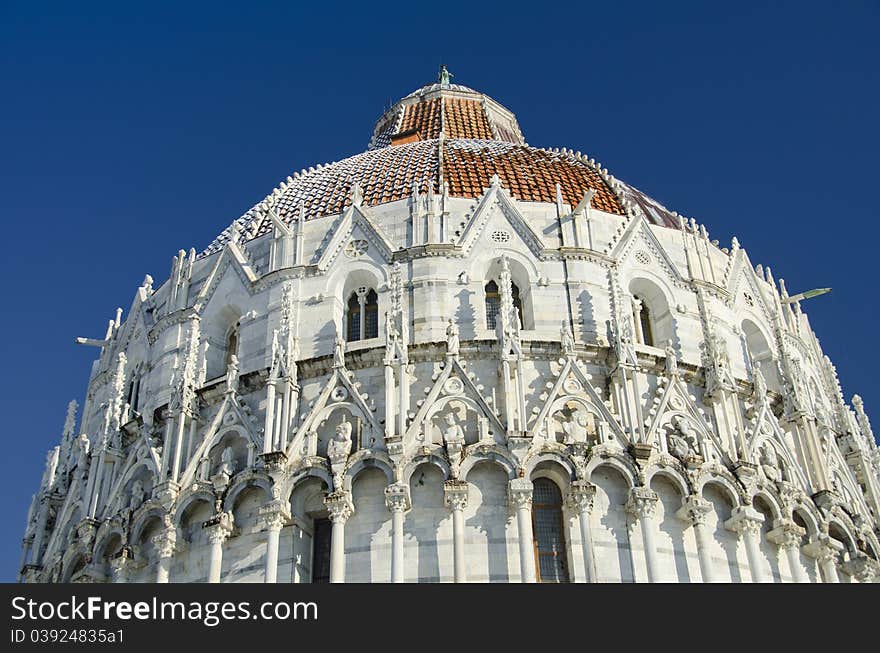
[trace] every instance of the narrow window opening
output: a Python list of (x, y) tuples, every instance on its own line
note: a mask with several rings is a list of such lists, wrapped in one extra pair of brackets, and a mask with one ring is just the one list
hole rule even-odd
[(332, 536), (332, 525), (330, 520), (326, 518), (316, 518), (314, 521), (314, 530), (312, 544), (312, 583), (330, 583), (330, 551)]
[(540, 478), (534, 481), (533, 490), (532, 512), (534, 547), (535, 547), (537, 580), (543, 583), (569, 583), (568, 563), (563, 521), (561, 492), (554, 482), (545, 478)]

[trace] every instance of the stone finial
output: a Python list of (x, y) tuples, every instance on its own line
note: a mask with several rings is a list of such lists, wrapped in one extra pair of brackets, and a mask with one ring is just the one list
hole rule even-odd
[(351, 186), (350, 193), (350, 198), (353, 205), (359, 207), (363, 204), (363, 192), (360, 186), (357, 181), (354, 181)]
[(68, 405), (62, 435), (63, 440), (73, 437), (75, 431), (76, 415), (78, 407), (78, 404), (76, 400), (71, 400)]

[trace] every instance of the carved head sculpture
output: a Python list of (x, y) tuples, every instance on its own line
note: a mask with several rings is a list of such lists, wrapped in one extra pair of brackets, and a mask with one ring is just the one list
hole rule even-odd
[(352, 429), (352, 425), (347, 420), (347, 416), (343, 413), (341, 422), (336, 426), (334, 439), (341, 442), (343, 441), (347, 441), (350, 437)]

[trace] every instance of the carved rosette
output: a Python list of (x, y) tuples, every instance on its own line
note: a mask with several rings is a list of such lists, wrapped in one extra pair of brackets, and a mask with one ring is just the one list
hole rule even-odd
[(386, 508), (392, 512), (398, 512), (403, 513), (411, 508), (411, 499), (408, 485), (401, 483), (395, 483), (386, 487), (384, 491)]
[(351, 493), (345, 490), (336, 490), (325, 497), (324, 502), (329, 512), (329, 518), (334, 523), (345, 523), (354, 512), (354, 508), (351, 497)]
[(444, 483), (444, 503), (446, 507), (453, 511), (459, 511), (464, 510), (468, 503), (468, 486), (467, 481), (451, 480)]
[(640, 519), (650, 519), (654, 516), (659, 499), (657, 493), (645, 487), (635, 487), (631, 489), (629, 498), (626, 505), (626, 511)]

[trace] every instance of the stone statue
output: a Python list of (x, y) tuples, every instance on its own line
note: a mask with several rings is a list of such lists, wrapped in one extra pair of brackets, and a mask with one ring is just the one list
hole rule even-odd
[(448, 325), (446, 330), (447, 342), (447, 353), (453, 356), (457, 356), (459, 353), (460, 344), (458, 327), (455, 324), (451, 318), (448, 321)]
[(235, 472), (234, 452), (231, 446), (227, 445), (224, 449), (221, 455), (221, 463), (217, 474), (224, 474), (231, 478)]
[(465, 439), (464, 431), (458, 423), (454, 412), (450, 411), (443, 418), (447, 426), (443, 434), (444, 442), (446, 446), (447, 454), (450, 464), (450, 470), (452, 478), (458, 478), (463, 455), (463, 450)]
[(681, 416), (676, 416), (671, 423), (674, 428), (667, 433), (667, 446), (669, 453), (682, 461), (694, 455), (695, 440), (693, 427), (687, 419)]
[(765, 378), (764, 377), (759, 366), (756, 362), (753, 362), (753, 397), (756, 402), (761, 401), (766, 397), (768, 390)]
[(86, 470), (88, 465), (90, 444), (89, 440), (85, 433), (82, 433), (76, 438), (75, 443), (76, 457), (75, 464), (81, 475), (85, 475)]
[(562, 323), (560, 332), (562, 352), (566, 355), (573, 354), (575, 350), (575, 344), (573, 334), (567, 320), (563, 320)]
[(386, 339), (390, 341), (396, 339), (398, 336), (398, 332), (394, 325), (394, 321), (392, 316), (390, 312), (386, 311), (385, 314), (385, 325)]
[(345, 366), (345, 342), (341, 336), (338, 333), (335, 340), (334, 355), (334, 367), (341, 368)]
[(778, 460), (776, 453), (772, 445), (766, 443), (761, 449), (760, 461), (761, 469), (767, 479), (772, 482), (777, 482), (781, 479)]
[(128, 508), (133, 511), (142, 505), (145, 499), (146, 493), (140, 479), (135, 479), (131, 486), (129, 503)]
[(455, 76), (450, 73), (447, 69), (445, 65), (441, 65), (440, 70), (438, 74), (438, 80), (440, 84), (448, 86), (450, 83), (450, 79)]
[(336, 426), (334, 436), (328, 444), (327, 452), (329, 457), (332, 462), (343, 461), (347, 458), (351, 450), (352, 446), (351, 436), (352, 432), (352, 424), (348, 422), (345, 414), (343, 414), (341, 422)]
[(227, 392), (233, 392), (238, 389), (239, 373), (239, 362), (236, 354), (231, 354), (227, 367), (226, 378), (226, 382)]
[(573, 414), (570, 419), (562, 424), (564, 433), (563, 440), (564, 444), (582, 443), (594, 438), (595, 432), (595, 422), (592, 414), (584, 410), (578, 409)]
[(666, 364), (666, 370), (667, 376), (671, 377), (678, 376), (678, 361), (676, 353), (671, 343), (667, 343), (665, 348)]
[(458, 423), (454, 412), (449, 411), (443, 418), (447, 426), (443, 434), (444, 442), (447, 446), (451, 444), (456, 445), (464, 444), (465, 436), (462, 428)]

